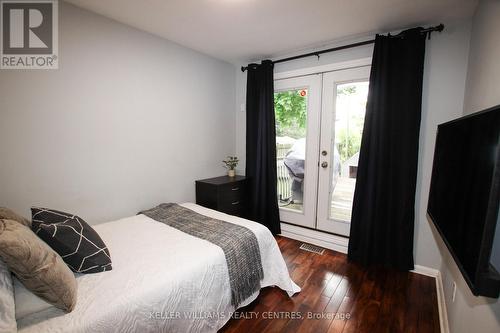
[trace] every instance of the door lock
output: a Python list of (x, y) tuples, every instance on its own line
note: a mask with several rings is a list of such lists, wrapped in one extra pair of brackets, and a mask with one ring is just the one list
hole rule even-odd
[(328, 166), (328, 162), (322, 162), (321, 165), (322, 168), (327, 168)]
[(327, 151), (325, 150), (324, 149), (321, 153), (322, 156), (326, 156), (327, 155)]

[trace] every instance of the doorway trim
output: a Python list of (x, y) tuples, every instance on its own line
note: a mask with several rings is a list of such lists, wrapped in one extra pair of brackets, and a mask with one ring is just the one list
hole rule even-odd
[[(282, 236), (320, 246), (342, 253), (347, 253), (348, 249), (349, 238), (347, 237), (326, 232), (319, 230), (306, 228), (281, 221)], [(337, 62), (329, 64), (298, 69), (289, 71), (274, 73), (274, 80), (278, 80), (314, 74), (321, 74), (329, 72), (361, 67), (371, 66), (372, 62), (372, 57), (366, 57), (347, 61)]]
[(358, 67), (371, 66), (372, 61), (372, 57), (367, 57), (358, 59), (340, 62), (333, 63), (324, 65), (303, 68), (289, 71), (274, 73), (274, 80), (278, 80), (283, 79), (306, 75), (323, 73), (340, 70), (354, 68)]
[[(370, 67), (365, 66), (324, 73), (323, 75), (320, 143), (321, 151), (329, 154), (328, 156), (320, 156), (320, 161), (331, 164), (325, 168), (318, 168), (318, 179), (317, 210), (316, 229), (344, 236), (349, 237), (351, 222), (350, 217), (341, 217), (335, 214), (345, 215), (347, 210), (352, 213), (352, 208), (344, 210), (338, 207), (334, 210), (331, 206), (335, 203), (341, 205), (342, 200), (349, 200), (352, 204), (352, 197), (339, 195), (340, 202), (334, 199), (334, 193), (339, 193), (334, 191), (338, 186), (332, 187), (332, 182), (334, 178), (334, 151), (337, 146), (335, 131), (336, 131), (336, 121), (338, 113), (337, 103), (338, 97), (338, 86), (344, 84), (353, 84), (361, 82), (369, 82), (370, 71)], [(352, 176), (339, 172), (338, 178), (336, 184), (341, 186), (341, 182), (345, 182)], [(362, 116), (365, 117), (365, 111)], [(339, 162), (341, 163), (339, 153)]]
[(285, 222), (281, 222), (281, 235), (285, 237), (305, 242), (319, 246), (342, 253), (347, 254), (349, 238), (333, 234), (319, 230), (311, 229), (291, 224)]
[(316, 135), (316, 131), (320, 132), (322, 81), (322, 73), (302, 76), (279, 80), (274, 85), (275, 92), (285, 91), (308, 88), (307, 109), (307, 124), (305, 158), (303, 188), (302, 209), (301, 211), (289, 209), (285, 207), (279, 207), (280, 220), (285, 220), (289, 222), (307, 227), (315, 227), (316, 223), (317, 207), (317, 192), (318, 176), (317, 167), (319, 159), (318, 156), (320, 137)]

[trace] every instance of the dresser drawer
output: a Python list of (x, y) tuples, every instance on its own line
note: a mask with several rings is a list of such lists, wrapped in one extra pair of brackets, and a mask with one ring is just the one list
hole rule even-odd
[(218, 210), (225, 213), (232, 215), (241, 216), (243, 216), (246, 211), (246, 207), (245, 202), (241, 201), (233, 201), (235, 202), (227, 203), (221, 203), (219, 206)]
[(239, 182), (226, 184), (219, 186), (219, 190), (222, 192), (227, 193), (241, 193), (245, 191), (247, 185), (246, 181), (241, 181)]
[(232, 204), (236, 202), (240, 201), (245, 197), (246, 187), (244, 184), (230, 184), (230, 186), (222, 186), (218, 188), (219, 204), (221, 205)]
[(242, 217), (247, 217), (248, 191), (248, 179), (242, 176), (238, 176), (231, 178), (226, 176), (196, 181), (196, 193), (197, 203), (203, 206), (217, 210), (225, 213)]

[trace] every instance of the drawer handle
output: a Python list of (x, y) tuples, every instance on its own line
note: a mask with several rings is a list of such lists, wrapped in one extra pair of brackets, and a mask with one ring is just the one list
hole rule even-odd
[(235, 201), (237, 202), (232, 202), (232, 205), (237, 205), (241, 202), (239, 201)]
[(230, 189), (233, 191), (237, 191), (241, 188), (238, 187), (235, 187), (235, 188)]

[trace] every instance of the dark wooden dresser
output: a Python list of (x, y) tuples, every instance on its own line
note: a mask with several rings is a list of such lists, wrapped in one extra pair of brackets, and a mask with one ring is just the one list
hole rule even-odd
[(248, 182), (248, 178), (241, 176), (230, 177), (226, 176), (218, 177), (200, 180), (196, 180), (196, 203), (205, 207), (220, 211), (229, 214), (241, 217), (246, 217), (247, 213), (248, 193), (249, 189)]

